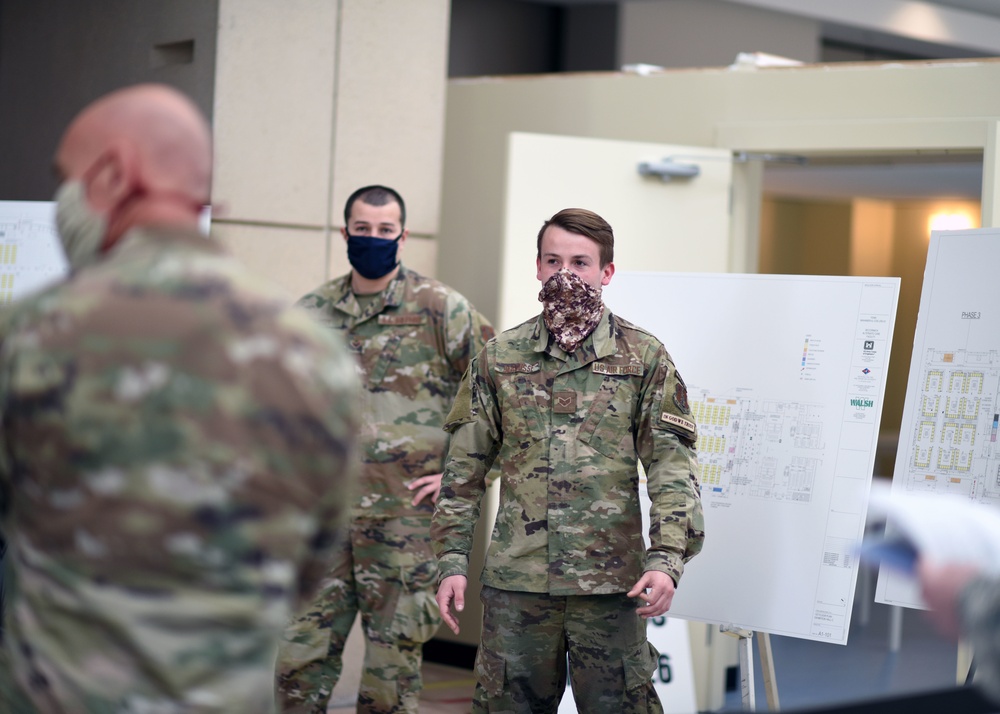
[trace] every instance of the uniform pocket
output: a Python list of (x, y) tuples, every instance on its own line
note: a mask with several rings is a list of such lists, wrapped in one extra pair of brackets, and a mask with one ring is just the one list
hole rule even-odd
[(579, 432), (579, 440), (605, 456), (635, 462), (635, 447), (633, 441), (633, 414), (636, 404), (636, 392), (627, 378), (606, 376), (600, 389), (594, 397), (586, 418)]
[(653, 645), (647, 641), (641, 645), (631, 654), (623, 658), (624, 675), (626, 691), (631, 691), (646, 685), (650, 682), (658, 664), (659, 653)]
[(506, 663), (504, 659), (481, 644), (477, 653), (475, 667), (477, 682), (490, 698), (498, 698), (502, 696), (504, 691)]
[(547, 437), (547, 424), (542, 414), (548, 414), (550, 395), (545, 388), (524, 374), (514, 374), (499, 380), (499, 390), (501, 398), (500, 413), (502, 417), (502, 427), (504, 435), (504, 445), (509, 445), (522, 449), (531, 443)]
[(277, 674), (284, 674), (297, 670), (310, 663), (325, 660), (328, 656), (330, 646), (332, 630), (328, 627), (323, 628), (317, 627), (317, 623), (312, 618), (302, 618), (287, 625), (278, 649), (277, 664)]
[(375, 356), (371, 367), (368, 373), (368, 389), (374, 389), (380, 385), (385, 378), (391, 367), (396, 360), (396, 354), (404, 335), (402, 331), (397, 329), (391, 332), (383, 333), (369, 339), (380, 348)]
[(441, 623), (440, 612), (435, 599), (435, 595), (438, 572), (436, 561), (432, 559), (413, 567), (404, 567), (401, 573), (403, 588), (393, 618), (391, 629), (396, 636), (418, 643), (424, 643), (431, 639), (437, 631)]

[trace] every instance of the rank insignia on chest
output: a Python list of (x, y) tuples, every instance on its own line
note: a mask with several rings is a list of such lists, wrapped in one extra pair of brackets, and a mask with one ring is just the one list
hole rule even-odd
[(573, 391), (553, 392), (553, 413), (568, 414), (575, 413), (577, 409), (577, 393)]
[(394, 315), (380, 314), (377, 321), (381, 325), (417, 325), (424, 324), (426, 317), (419, 314), (398, 314)]

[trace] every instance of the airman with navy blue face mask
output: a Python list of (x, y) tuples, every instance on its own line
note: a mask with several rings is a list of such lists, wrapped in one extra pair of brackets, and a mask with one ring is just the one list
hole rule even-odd
[(430, 518), (438, 496), (448, 435), (442, 428), (468, 363), (494, 333), (489, 323), (459, 292), (403, 266), (399, 258), (408, 236), (403, 198), (391, 188), (375, 185), (356, 190), (346, 202), (343, 231), (351, 272), (320, 286), (300, 300), (319, 322), (343, 336), (353, 351), (364, 388), (360, 405), (364, 423), (361, 438), (362, 473), (345, 539), (347, 545), (332, 566), (323, 592), (303, 616), (289, 626), (278, 660), (279, 699), (284, 712), (322, 714), (341, 673), (343, 648), (355, 617), (360, 612), (365, 640), (365, 658), (357, 708), (358, 712), (417, 712), (421, 680), (422, 646), (437, 630), (441, 620), (433, 597), (439, 571), (429, 541)]

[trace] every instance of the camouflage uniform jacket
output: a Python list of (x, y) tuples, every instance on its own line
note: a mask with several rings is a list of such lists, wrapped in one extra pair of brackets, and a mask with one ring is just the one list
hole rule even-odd
[[(495, 468), (501, 480), (499, 509), (481, 582), (499, 589), (566, 595), (607, 594), (629, 591), (645, 570), (660, 570), (679, 581), (685, 562), (701, 550), (704, 534), (695, 450), (696, 429), (689, 412), (684, 384), (662, 344), (653, 336), (605, 310), (596, 328), (571, 355), (564, 352), (550, 337), (540, 316), (495, 337), (473, 361), (447, 425), (454, 432), (431, 532), (442, 576), (465, 574), (488, 471)], [(637, 458), (646, 470), (651, 501), (650, 548), (644, 548), (639, 500)]]
[(321, 286), (298, 301), (322, 323), (342, 334), (359, 361), (364, 388), (361, 412), (364, 416), (361, 440), (362, 471), (351, 517), (378, 520), (431, 513), (433, 506), (426, 498), (416, 508), (410, 504), (414, 494), (407, 490), (407, 484), (421, 476), (441, 473), (448, 437), (442, 427), (470, 359), (494, 333), (492, 327), (462, 295), (443, 284), (400, 266), (398, 274), (375, 299), (363, 309), (352, 291), (350, 273)]
[(974, 681), (994, 703), (1000, 703), (1000, 582), (995, 575), (981, 574), (969, 582), (959, 595), (958, 612), (962, 629), (975, 654), (976, 676)]
[(23, 695), (41, 712), (157, 712), (164, 714), (273, 711), (273, 655), (285, 623), (326, 574), (336, 532), (344, 518), (343, 492), (354, 478), (356, 422), (351, 409), (358, 385), (347, 347), (212, 242), (193, 232), (161, 228), (130, 231), (101, 261), (17, 305), (5, 316), (0, 355), (0, 524), (8, 541), (8, 572), (15, 576), (8, 603), (1, 680), (12, 673), (19, 686), (0, 681), (0, 711), (32, 712)]

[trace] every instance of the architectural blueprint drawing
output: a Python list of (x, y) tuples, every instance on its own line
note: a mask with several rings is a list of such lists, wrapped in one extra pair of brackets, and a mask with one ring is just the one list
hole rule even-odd
[[(1000, 506), (1000, 442), (997, 435), (1000, 424), (1000, 315), (993, 292), (1000, 266), (1000, 229), (979, 229), (967, 231), (934, 232), (929, 246), (892, 486), (894, 492), (952, 494)], [(924, 607), (915, 585), (901, 573), (881, 569), (876, 590), (876, 602), (911, 607)]]
[(842, 644), (846, 644), (858, 566), (856, 556), (863, 534), (899, 285), (897, 278), (708, 274), (620, 273), (604, 292), (611, 311), (654, 333), (666, 346), (687, 385), (689, 402), (699, 430), (698, 449), (706, 532), (705, 550), (688, 564), (671, 609), (672, 616)]
[[(0, 201), (0, 307), (40, 289), (64, 276), (69, 269), (58, 237), (55, 220), (55, 203), (50, 201)], [(204, 235), (209, 236), (211, 221), (211, 206), (204, 206), (199, 217), (199, 228)]]
[(39, 289), (63, 276), (67, 269), (63, 251), (56, 234), (53, 202), (8, 202), (0, 202), (0, 307)]

